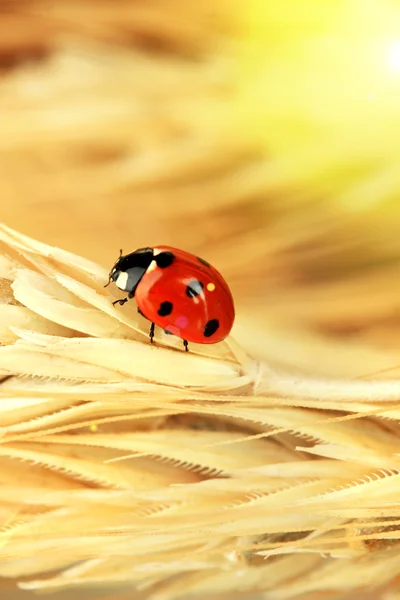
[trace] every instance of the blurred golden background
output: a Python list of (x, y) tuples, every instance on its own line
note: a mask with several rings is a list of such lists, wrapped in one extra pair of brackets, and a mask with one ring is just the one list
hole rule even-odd
[(360, 376), (399, 364), (400, 254), (399, 150), (400, 10), (394, 1), (265, 2), (258, 0), (242, 3), (153, 0), (88, 1), (4, 0), (0, 4), (0, 39), (1, 221), (29, 235), (86, 256), (107, 267), (112, 264), (121, 246), (125, 251), (162, 242), (204, 255), (224, 273), (234, 292), (239, 310), (235, 335), (254, 352), (311, 372)]
[[(230, 282), (239, 308), (236, 336), (254, 352), (287, 359), (291, 366), (326, 373), (361, 375), (400, 363), (398, 348), (400, 295), (399, 282), (400, 228), (399, 171), (400, 11), (395, 2), (378, 0), (251, 2), (152, 0), (89, 1), (3, 0), (0, 4), (0, 85), (1, 221), (29, 235), (83, 255), (109, 267), (122, 246), (126, 251), (161, 242), (202, 254), (216, 264)], [(325, 336), (337, 346), (344, 350), (343, 360), (333, 360)]]
[[(399, 280), (400, 230), (399, 171), (400, 11), (394, 2), (378, 0), (251, 2), (152, 0), (97, 1), (3, 0), (0, 4), (0, 33), (1, 221), (27, 234), (86, 256), (106, 266), (112, 264), (121, 246), (126, 250), (162, 242), (202, 254), (218, 266), (232, 286), (239, 309), (236, 335), (256, 352), (287, 359), (291, 366), (314, 370), (316, 354), (321, 372), (359, 375), (400, 363), (398, 348), (400, 295)], [(343, 348), (344, 359), (333, 362), (326, 338)]]

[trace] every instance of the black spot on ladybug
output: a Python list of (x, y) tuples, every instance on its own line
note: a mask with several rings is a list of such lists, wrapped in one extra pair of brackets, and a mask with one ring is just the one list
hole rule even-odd
[(172, 332), (167, 329), (164, 329), (164, 333), (168, 335), (173, 335)]
[(198, 280), (194, 280), (190, 281), (186, 289), (186, 294), (189, 298), (193, 298), (201, 294), (204, 286), (203, 283)]
[(161, 303), (159, 308), (157, 312), (158, 312), (158, 315), (162, 316), (166, 316), (170, 315), (173, 309), (173, 305), (172, 303), (168, 301), (165, 301)]
[(211, 337), (218, 329), (220, 325), (218, 320), (216, 319), (212, 319), (207, 322), (204, 328), (204, 332), (203, 333), (205, 337)]
[(169, 251), (164, 251), (166, 252), (162, 252), (154, 257), (154, 261), (155, 260), (158, 267), (163, 268), (169, 267), (173, 262), (175, 259), (175, 257), (173, 253)]
[(200, 257), (197, 257), (197, 260), (202, 264), (208, 267), (212, 266), (209, 264), (211, 263), (209, 263), (205, 260)]

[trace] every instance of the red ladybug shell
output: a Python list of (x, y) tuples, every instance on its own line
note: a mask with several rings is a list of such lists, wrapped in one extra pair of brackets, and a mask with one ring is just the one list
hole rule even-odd
[(154, 260), (142, 277), (135, 292), (135, 297), (138, 307), (146, 318), (168, 332), (190, 342), (208, 344), (220, 342), (228, 336), (233, 325), (235, 313), (233, 299), (228, 286), (221, 274), (204, 260), (187, 252), (167, 246), (159, 246), (152, 248), (155, 258), (161, 251), (173, 254), (173, 262), (167, 267), (159, 267)]

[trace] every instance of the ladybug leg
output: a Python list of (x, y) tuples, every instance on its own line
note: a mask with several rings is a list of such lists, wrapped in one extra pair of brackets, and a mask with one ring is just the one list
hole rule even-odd
[(112, 303), (114, 307), (116, 304), (120, 304), (121, 306), (125, 304), (128, 300), (127, 296), (126, 298), (125, 298), (118, 300), (117, 300)]
[(153, 323), (151, 323), (149, 332), (150, 342), (152, 345), (153, 341), (154, 335), (155, 324)]
[(188, 346), (188, 342), (187, 340), (183, 340), (183, 344), (185, 349), (185, 352), (188, 352), (189, 350)]
[(141, 314), (139, 315), (144, 316), (142, 312), (138, 306), (137, 309), (138, 314)]

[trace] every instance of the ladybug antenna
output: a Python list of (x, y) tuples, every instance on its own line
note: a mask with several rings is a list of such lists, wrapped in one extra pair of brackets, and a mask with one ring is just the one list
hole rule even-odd
[[(108, 287), (110, 284), (112, 280), (111, 274), (112, 270), (111, 270), (109, 274), (109, 278), (108, 282), (104, 285), (104, 288)], [(120, 253), (119, 257), (114, 266), (118, 263), (119, 259), (122, 257), (123, 251), (124, 250), (120, 249)]]

